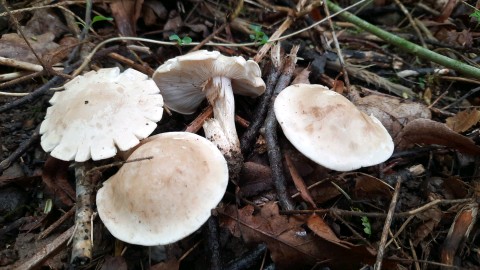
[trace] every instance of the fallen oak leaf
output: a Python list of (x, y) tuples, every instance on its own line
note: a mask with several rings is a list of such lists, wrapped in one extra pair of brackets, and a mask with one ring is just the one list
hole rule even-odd
[(445, 124), (427, 119), (417, 119), (408, 123), (402, 130), (395, 139), (397, 147), (401, 149), (407, 148), (411, 145), (416, 143), (435, 144), (450, 147), (456, 149), (461, 152), (474, 155), (480, 155), (480, 147), (475, 144), (474, 141), (452, 130)]
[(68, 170), (69, 162), (63, 161), (50, 156), (46, 161), (42, 173), (42, 179), (45, 184), (50, 191), (55, 196), (65, 205), (70, 207), (74, 204), (76, 196), (75, 197), (75, 192), (71, 186), (68, 181)]
[(430, 111), (424, 104), (416, 102), (402, 100), (395, 97), (372, 94), (361, 98), (359, 95), (352, 95), (352, 102), (362, 111), (368, 115), (373, 115), (383, 124), (392, 137), (395, 137), (407, 123), (420, 118), (430, 119), (431, 115)]
[(333, 231), (323, 219), (319, 216), (315, 214), (313, 214), (308, 218), (307, 223), (308, 228), (314, 232), (315, 234), (323, 239), (340, 246), (348, 249), (352, 246), (349, 242), (343, 241), (338, 238)]
[[(350, 243), (351, 247), (346, 248), (345, 241), (341, 243), (345, 245), (336, 244), (334, 239), (330, 237), (333, 242), (322, 239), (302, 227), (306, 221), (306, 217), (302, 216), (280, 216), (277, 204), (271, 202), (264, 205), (258, 214), (256, 213), (253, 206), (249, 205), (239, 209), (232, 205), (219, 210), (218, 211), (222, 227), (229, 229), (233, 235), (242, 237), (246, 243), (265, 243), (268, 247), (272, 259), (278, 269), (310, 269), (315, 265), (326, 265), (336, 269), (357, 269), (363, 265), (368, 264), (373, 264), (375, 260), (375, 256), (365, 246), (355, 246)], [(385, 261), (389, 269), (394, 269), (396, 264), (386, 259)]]
[(468, 109), (463, 111), (458, 112), (455, 116), (450, 117), (446, 119), (446, 125), (454, 131), (457, 132), (464, 132), (468, 130), (475, 125), (480, 121), (480, 111), (476, 110), (477, 109), (472, 110)]

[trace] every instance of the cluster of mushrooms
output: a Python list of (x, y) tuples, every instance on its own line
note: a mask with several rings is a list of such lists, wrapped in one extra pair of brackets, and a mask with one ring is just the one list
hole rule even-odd
[[(146, 246), (161, 245), (175, 242), (195, 232), (211, 216), (211, 211), (221, 200), (226, 190), (230, 175), (237, 174), (242, 165), (243, 160), (234, 120), (234, 93), (252, 97), (260, 96), (265, 90), (265, 84), (261, 77), (261, 70), (256, 62), (239, 57), (227, 57), (216, 51), (201, 50), (168, 60), (154, 72), (153, 79), (133, 69), (127, 69), (122, 74), (118, 68), (107, 68), (89, 72), (75, 78), (66, 84), (64, 91), (55, 93), (41, 127), (41, 146), (55, 158), (80, 164), (115, 157), (118, 151), (133, 150), (127, 160), (141, 160), (124, 164), (117, 173), (104, 182), (96, 197), (99, 216), (112, 235), (125, 242)], [(366, 115), (358, 110), (348, 99), (322, 86), (297, 84), (284, 89), (275, 100), (275, 113), (285, 135), (300, 152), (319, 164), (333, 170), (346, 171), (381, 163), (390, 157), (394, 147), (391, 137), (383, 126), (375, 117)], [(169, 109), (184, 114), (193, 114), (205, 97), (213, 107), (214, 118), (207, 120), (203, 126), (206, 138), (188, 132), (168, 132), (149, 137), (162, 117), (164, 103)]]

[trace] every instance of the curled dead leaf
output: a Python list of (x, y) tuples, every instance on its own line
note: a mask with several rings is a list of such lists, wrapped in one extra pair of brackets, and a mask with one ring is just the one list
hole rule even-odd
[(359, 109), (369, 115), (375, 116), (385, 127), (392, 137), (395, 137), (407, 123), (416, 119), (421, 118), (430, 119), (431, 115), (430, 111), (424, 104), (408, 101), (404, 101), (398, 98), (378, 95), (370, 95), (362, 98), (358, 97), (354, 97), (352, 101)]
[(397, 148), (402, 149), (407, 148), (413, 144), (420, 143), (431, 144), (435, 144), (450, 147), (462, 152), (469, 154), (476, 155), (480, 155), (480, 147), (475, 144), (474, 141), (450, 129), (447, 125), (428, 119), (416, 119), (407, 124), (395, 139)]
[(310, 72), (311, 72), (310, 67), (306, 67), (308, 68), (304, 68), (299, 72), (298, 73), (294, 79), (291, 84), (299, 84), (301, 83), (306, 84), (310, 84), (309, 78)]
[[(271, 202), (264, 205), (258, 213), (254, 211), (254, 207), (249, 205), (241, 209), (237, 209), (236, 206), (231, 205), (219, 210), (219, 217), (221, 222), (221, 226), (225, 227), (231, 231), (233, 235), (238, 235), (242, 237), (246, 243), (266, 243), (270, 252), (270, 256), (275, 263), (277, 269), (309, 269), (313, 266), (327, 265), (335, 269), (357, 269), (366, 264), (373, 264), (375, 260), (374, 254), (364, 246), (356, 246), (351, 244), (347, 247), (346, 242), (338, 243), (333, 235), (329, 233), (321, 233), (331, 241), (328, 241), (319, 237), (308, 230), (304, 229), (303, 225), (307, 222), (307, 217), (299, 216), (284, 216), (279, 214), (278, 204)], [(395, 269), (395, 263), (389, 261), (385, 258), (386, 268)], [(316, 231), (319, 224), (314, 220), (309, 222)], [(324, 230), (325, 226), (319, 226)]]
[(457, 132), (464, 132), (468, 130), (475, 125), (480, 121), (480, 111), (476, 109), (472, 110), (468, 109), (463, 111), (458, 112), (455, 116), (450, 117), (446, 119), (446, 125), (454, 131)]

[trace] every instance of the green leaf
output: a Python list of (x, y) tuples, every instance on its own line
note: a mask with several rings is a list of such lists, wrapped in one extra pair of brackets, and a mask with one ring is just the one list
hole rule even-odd
[(476, 21), (477, 19), (477, 28), (480, 24), (480, 10), (476, 9), (473, 13), (469, 15), (469, 17), (474, 18)]
[(362, 223), (362, 224), (364, 227), (364, 231), (367, 235), (371, 236), (372, 231), (371, 230), (371, 225), (369, 220), (368, 217), (364, 216), (365, 217), (361, 217)]
[(47, 214), (51, 212), (53, 205), (52, 199), (47, 199), (45, 203), (44, 209), (44, 213)]
[(189, 36), (185, 36), (182, 40), (182, 43), (185, 45), (189, 44), (193, 41), (192, 40)]
[(263, 35), (262, 40), (261, 38), (260, 44), (264, 45), (264, 44), (268, 43), (269, 38), (268, 37), (267, 35)]
[(261, 32), (261, 28), (263, 28), (259, 25), (250, 24), (252, 25), (248, 26), (255, 32)]
[(93, 17), (91, 24), (92, 25), (97, 22), (102, 21), (113, 21), (113, 18), (109, 17), (106, 17), (101, 15), (97, 15)]
[(181, 41), (180, 37), (178, 36), (179, 35), (173, 34), (169, 36), (169, 40)]

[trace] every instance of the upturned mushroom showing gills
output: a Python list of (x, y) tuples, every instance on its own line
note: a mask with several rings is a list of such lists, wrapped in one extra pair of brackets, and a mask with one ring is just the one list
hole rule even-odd
[(394, 145), (391, 137), (380, 121), (373, 116), (369, 116), (359, 110), (345, 97), (320, 85), (297, 84), (285, 88), (276, 98), (274, 108), (276, 117), (286, 137), (300, 152), (315, 162), (329, 169), (340, 171), (347, 171), (378, 164), (388, 159), (393, 153)]
[(206, 121), (203, 126), (207, 138), (214, 142), (227, 159), (232, 175), (238, 174), (243, 158), (240, 149), (240, 145), (234, 122), (234, 93), (245, 96), (256, 97), (262, 94), (265, 90), (265, 84), (261, 77), (261, 71), (257, 63), (251, 60), (246, 61), (243, 57), (228, 57), (221, 54), (217, 51), (200, 50), (168, 60), (156, 70), (152, 77), (160, 89), (164, 98), (166, 106), (174, 111), (184, 114), (193, 114), (205, 97), (213, 107), (214, 118)]
[(65, 91), (55, 93), (49, 102), (53, 105), (48, 108), (45, 118), (40, 127), (41, 145), (46, 152), (50, 152), (53, 157), (66, 161), (74, 160), (78, 162), (83, 162), (89, 160), (100, 160), (115, 156), (117, 149), (125, 151), (137, 145), (141, 139), (145, 138), (153, 132), (156, 127), (156, 123), (162, 118), (163, 110), (163, 100), (155, 83), (144, 74), (132, 69), (128, 69), (121, 74), (119, 68), (107, 68), (96, 71), (90, 71), (82, 76), (78, 76), (64, 85)]
[(148, 246), (169, 244), (177, 241), (196, 231), (211, 216), (211, 209), (215, 208), (224, 195), (228, 182), (228, 170), (226, 161), (222, 154), (212, 142), (196, 134), (185, 132), (168, 132), (151, 137), (131, 154), (128, 160), (151, 157), (151, 159), (124, 164), (118, 172), (104, 183), (103, 187), (97, 192), (97, 204), (99, 216), (109, 231), (117, 238), (128, 243)]

